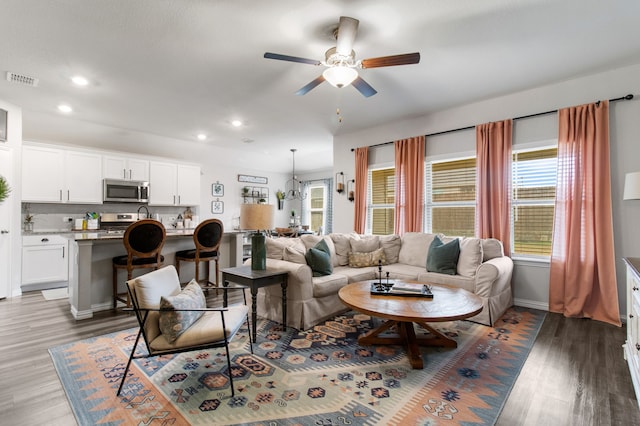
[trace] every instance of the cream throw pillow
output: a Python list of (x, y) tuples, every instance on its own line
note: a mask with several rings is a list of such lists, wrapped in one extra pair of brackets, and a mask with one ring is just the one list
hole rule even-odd
[(436, 234), (412, 232), (408, 232), (401, 237), (402, 241), (402, 246), (399, 252), (398, 261), (400, 263), (414, 266), (425, 267), (427, 260), (427, 255), (430, 245)]
[(391, 264), (398, 263), (398, 258), (400, 250), (402, 245), (402, 241), (399, 235), (392, 235), (379, 236), (379, 242), (380, 246), (384, 251), (387, 264)]
[(371, 266), (377, 266), (380, 261), (384, 264), (386, 264), (384, 249), (380, 248), (374, 251), (366, 253), (358, 252), (353, 252), (349, 254), (349, 267), (355, 268), (359, 268)]

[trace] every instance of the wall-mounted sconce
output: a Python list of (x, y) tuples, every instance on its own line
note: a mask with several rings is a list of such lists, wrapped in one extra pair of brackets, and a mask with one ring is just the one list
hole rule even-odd
[(355, 194), (354, 189), (355, 185), (355, 181), (354, 179), (347, 181), (347, 185), (348, 199), (349, 201), (353, 202), (355, 198)]
[(336, 192), (340, 194), (344, 192), (345, 188), (344, 177), (344, 173), (339, 171), (336, 175)]

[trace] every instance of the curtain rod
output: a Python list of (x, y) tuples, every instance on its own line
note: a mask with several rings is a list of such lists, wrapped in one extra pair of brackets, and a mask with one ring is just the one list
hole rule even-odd
[[(460, 128), (442, 131), (429, 134), (425, 135), (425, 137), (428, 137), (446, 134), (460, 131), (473, 129), (477, 126), (473, 125)], [(516, 120), (528, 118), (545, 115), (553, 113), (557, 113), (558, 109), (548, 111), (521, 116), (513, 118), (512, 120)], [(621, 97), (610, 99), (609, 98), (609, 102), (613, 102), (623, 100), (630, 100), (634, 98), (634, 94), (628, 94), (628, 95)], [(395, 141), (386, 142), (367, 146), (370, 148), (393, 144)], [(354, 152), (356, 148), (352, 148), (351, 151)], [(596, 104), (600, 103), (599, 99)]]

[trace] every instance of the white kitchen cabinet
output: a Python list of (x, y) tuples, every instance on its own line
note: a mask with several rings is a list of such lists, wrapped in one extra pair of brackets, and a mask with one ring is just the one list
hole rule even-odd
[(627, 338), (626, 342), (623, 346), (624, 350), (624, 357), (627, 361), (636, 395), (640, 407), (640, 271), (640, 258), (624, 258), (627, 268), (626, 274), (627, 278)]
[(150, 163), (150, 198), (149, 205), (180, 206), (196, 206), (200, 204), (200, 167), (196, 166), (152, 161)]
[(23, 146), (22, 153), (22, 201), (41, 202), (63, 202), (64, 174), (64, 151), (59, 149), (30, 146)]
[(103, 158), (103, 177), (110, 179), (117, 179), (137, 181), (149, 181), (149, 161), (144, 159), (105, 155)]
[(69, 243), (68, 239), (59, 235), (32, 235), (28, 236), (23, 236), (22, 261), (22, 285), (62, 282), (68, 281), (69, 273), (68, 245)]
[(85, 152), (37, 146), (23, 146), (22, 175), (22, 202), (46, 202), (65, 203), (98, 204), (102, 203), (102, 159), (101, 155)]

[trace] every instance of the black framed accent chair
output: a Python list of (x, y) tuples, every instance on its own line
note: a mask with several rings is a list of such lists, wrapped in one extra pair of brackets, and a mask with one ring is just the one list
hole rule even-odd
[[(219, 269), (219, 249), (224, 230), (223, 223), (217, 219), (209, 219), (200, 223), (194, 231), (193, 237), (195, 249), (178, 251), (175, 255), (175, 264), (179, 276), (180, 272), (180, 262), (195, 262), (195, 280), (200, 283), (199, 274), (199, 262), (205, 262), (205, 279), (204, 284), (208, 286), (211, 284), (218, 286)], [(210, 261), (215, 261), (215, 282), (210, 282)]]
[(112, 258), (113, 276), (113, 308), (116, 309), (118, 300), (125, 303), (127, 307), (131, 306), (128, 292), (118, 293), (118, 270), (123, 269), (127, 269), (127, 281), (132, 279), (133, 270), (142, 268), (149, 269), (158, 269), (163, 265), (164, 257), (161, 253), (166, 237), (166, 231), (163, 225), (158, 221), (151, 219), (142, 219), (132, 224), (126, 229), (123, 237), (123, 241), (127, 254)]
[[(253, 355), (251, 332), (248, 321), (248, 308), (246, 304), (245, 287), (239, 286), (220, 288), (219, 291), (242, 291), (244, 303), (222, 308), (207, 307), (207, 302), (200, 284), (193, 280), (182, 289), (179, 280), (177, 272), (173, 264), (127, 281), (127, 285), (134, 311), (140, 327), (117, 392), (118, 397), (123, 388), (133, 360), (170, 354), (225, 347), (231, 397), (235, 394), (234, 390), (229, 343), (246, 321), (249, 334), (249, 344)], [(136, 351), (141, 338), (146, 346), (146, 351)]]

